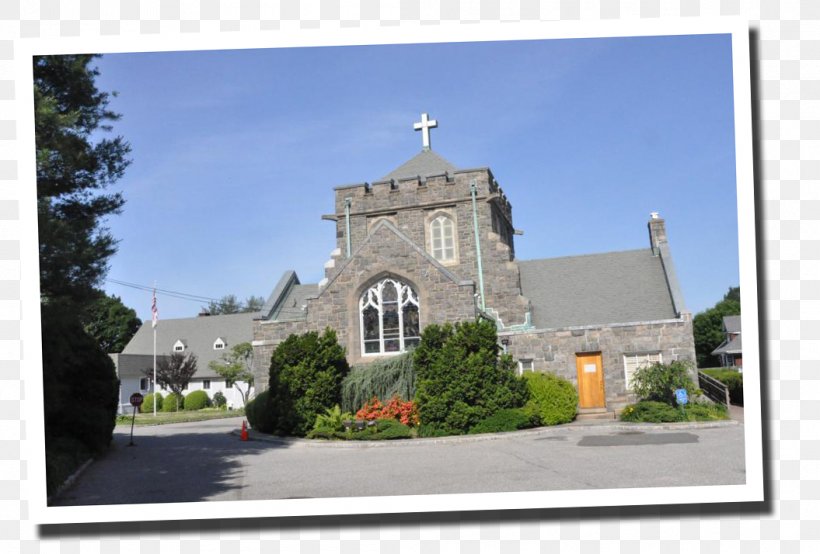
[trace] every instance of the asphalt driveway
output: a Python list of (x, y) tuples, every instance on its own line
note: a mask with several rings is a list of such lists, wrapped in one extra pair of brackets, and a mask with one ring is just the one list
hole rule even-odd
[(129, 504), (164, 502), (192, 502), (206, 500), (239, 500), (491, 492), (741, 484), (745, 482), (743, 425), (734, 423), (708, 428), (693, 426), (664, 429), (605, 425), (567, 426), (501, 435), (379, 443), (261, 440), (241, 441), (234, 433), (243, 421), (238, 418), (202, 422), (135, 428), (134, 446), (128, 446), (128, 427), (117, 427), (111, 451), (93, 464), (52, 504), (56, 505)]

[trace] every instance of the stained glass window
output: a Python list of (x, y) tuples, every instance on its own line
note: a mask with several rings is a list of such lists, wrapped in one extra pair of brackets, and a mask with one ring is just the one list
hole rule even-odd
[(414, 290), (408, 285), (396, 280), (388, 278), (380, 281), (364, 292), (359, 302), (361, 324), (362, 352), (367, 355), (398, 353), (403, 352), (419, 343), (420, 338), (418, 297)]

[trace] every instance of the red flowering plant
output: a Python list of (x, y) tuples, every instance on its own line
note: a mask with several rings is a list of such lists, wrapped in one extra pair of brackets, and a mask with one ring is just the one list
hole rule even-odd
[(365, 404), (356, 414), (356, 418), (365, 420), (388, 419), (395, 419), (400, 421), (403, 425), (413, 426), (419, 424), (419, 418), (418, 409), (414, 401), (403, 401), (399, 395), (394, 395), (386, 404), (382, 404), (379, 399), (375, 397)]

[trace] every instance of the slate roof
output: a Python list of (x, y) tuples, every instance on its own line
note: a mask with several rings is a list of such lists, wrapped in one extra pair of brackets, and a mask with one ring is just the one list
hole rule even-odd
[(447, 172), (453, 172), (459, 170), (454, 165), (436, 153), (431, 150), (424, 150), (379, 180), (386, 181), (393, 179), (398, 180), (404, 178), (410, 178), (418, 176), (424, 178), (434, 175), (441, 175)]
[(524, 261), (519, 261), (522, 292), (532, 303), (532, 323), (539, 329), (671, 319), (677, 317), (661, 260), (648, 249)]
[(727, 333), (741, 333), (741, 316), (737, 315), (735, 316), (723, 316), (723, 322), (724, 326)]
[(712, 350), (712, 355), (716, 355), (725, 353), (728, 354), (742, 354), (742, 339), (740, 334), (728, 341), (729, 342), (725, 341), (713, 351)]
[[(253, 319), (259, 315), (256, 313), (243, 313), (239, 314), (218, 315), (177, 319), (159, 320), (157, 327), (157, 355), (170, 354), (176, 341), (181, 339), (187, 346), (186, 351), (192, 351), (198, 356), (196, 378), (216, 377), (215, 373), (208, 368), (209, 361), (220, 359), (223, 353), (239, 343), (252, 341), (253, 329)], [(121, 354), (153, 355), (153, 332), (150, 324), (144, 324), (126, 346)], [(228, 344), (224, 350), (213, 350), (213, 342), (220, 337)]]
[(297, 321), (306, 319), (306, 312), (302, 307), (307, 304), (306, 298), (315, 297), (318, 293), (318, 284), (294, 284), (289, 290), (279, 306), (273, 314), (272, 321)]

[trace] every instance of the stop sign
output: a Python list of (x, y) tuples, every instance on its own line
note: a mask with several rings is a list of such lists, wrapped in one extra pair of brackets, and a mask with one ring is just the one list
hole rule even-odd
[(130, 401), (131, 405), (135, 407), (139, 407), (143, 402), (143, 397), (144, 396), (139, 393), (135, 393), (130, 396)]

